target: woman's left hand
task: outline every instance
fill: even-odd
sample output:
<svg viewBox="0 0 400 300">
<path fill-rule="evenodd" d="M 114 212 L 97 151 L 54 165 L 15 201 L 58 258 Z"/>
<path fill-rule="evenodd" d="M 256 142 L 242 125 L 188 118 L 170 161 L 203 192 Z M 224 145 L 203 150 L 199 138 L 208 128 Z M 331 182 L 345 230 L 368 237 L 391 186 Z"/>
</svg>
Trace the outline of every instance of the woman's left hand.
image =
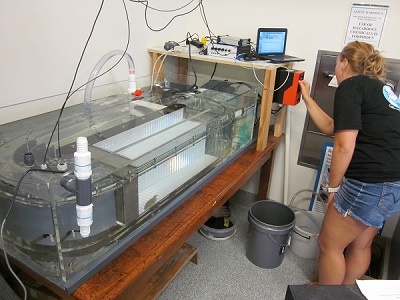
<svg viewBox="0 0 400 300">
<path fill-rule="evenodd" d="M 332 205 L 334 201 L 334 199 L 335 193 L 329 193 L 328 195 L 328 199 L 326 203 L 326 209 L 328 209 L 330 205 Z"/>
</svg>

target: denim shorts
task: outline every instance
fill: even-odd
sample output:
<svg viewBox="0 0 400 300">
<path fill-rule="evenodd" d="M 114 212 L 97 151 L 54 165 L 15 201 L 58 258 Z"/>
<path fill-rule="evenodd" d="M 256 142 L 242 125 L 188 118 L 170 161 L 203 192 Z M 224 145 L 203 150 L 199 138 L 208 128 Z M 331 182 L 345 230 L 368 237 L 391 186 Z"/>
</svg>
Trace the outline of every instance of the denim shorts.
<svg viewBox="0 0 400 300">
<path fill-rule="evenodd" d="M 335 208 L 344 216 L 349 215 L 368 226 L 379 228 L 381 228 L 386 220 L 395 214 L 400 210 L 400 181 L 395 182 L 375 183 L 365 183 L 352 179 L 345 178 L 339 190 L 335 195 Z"/>
</svg>

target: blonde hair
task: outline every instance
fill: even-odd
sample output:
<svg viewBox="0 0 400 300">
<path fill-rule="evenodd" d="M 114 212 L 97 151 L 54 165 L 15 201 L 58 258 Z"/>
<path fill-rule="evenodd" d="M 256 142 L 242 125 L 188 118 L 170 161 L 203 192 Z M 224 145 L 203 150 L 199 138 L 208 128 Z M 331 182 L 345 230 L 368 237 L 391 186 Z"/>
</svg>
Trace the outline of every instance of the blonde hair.
<svg viewBox="0 0 400 300">
<path fill-rule="evenodd" d="M 347 59 L 352 70 L 354 72 L 358 74 L 366 75 L 374 77 L 380 80 L 383 80 L 386 74 L 386 63 L 385 59 L 378 50 L 374 49 L 373 45 L 363 42 L 357 41 L 353 41 L 346 45 L 342 50 L 340 54 L 340 61 L 343 61 L 343 59 Z"/>
</svg>

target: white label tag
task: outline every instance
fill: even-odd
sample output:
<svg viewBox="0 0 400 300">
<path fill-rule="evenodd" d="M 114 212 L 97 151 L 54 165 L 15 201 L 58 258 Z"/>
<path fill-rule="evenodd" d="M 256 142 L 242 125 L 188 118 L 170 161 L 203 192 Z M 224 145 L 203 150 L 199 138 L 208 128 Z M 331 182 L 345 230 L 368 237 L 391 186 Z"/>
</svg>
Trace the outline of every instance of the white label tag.
<svg viewBox="0 0 400 300">
<path fill-rule="evenodd" d="M 336 76 L 334 76 L 329 83 L 328 86 L 337 88 L 338 86 L 337 80 Z"/>
</svg>

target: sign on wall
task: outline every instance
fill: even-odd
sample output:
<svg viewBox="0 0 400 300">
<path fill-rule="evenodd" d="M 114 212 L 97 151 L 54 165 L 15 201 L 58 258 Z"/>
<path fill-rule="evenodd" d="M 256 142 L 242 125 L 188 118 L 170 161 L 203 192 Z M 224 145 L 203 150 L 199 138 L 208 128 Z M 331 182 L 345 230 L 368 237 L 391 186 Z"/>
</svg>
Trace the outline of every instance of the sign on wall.
<svg viewBox="0 0 400 300">
<path fill-rule="evenodd" d="M 380 44 L 381 37 L 383 30 L 389 6 L 385 5 L 359 4 L 353 4 L 351 8 L 347 29 L 344 43 L 345 45 L 348 43 L 356 40 L 366 42 L 371 44 L 378 49 Z"/>
</svg>

